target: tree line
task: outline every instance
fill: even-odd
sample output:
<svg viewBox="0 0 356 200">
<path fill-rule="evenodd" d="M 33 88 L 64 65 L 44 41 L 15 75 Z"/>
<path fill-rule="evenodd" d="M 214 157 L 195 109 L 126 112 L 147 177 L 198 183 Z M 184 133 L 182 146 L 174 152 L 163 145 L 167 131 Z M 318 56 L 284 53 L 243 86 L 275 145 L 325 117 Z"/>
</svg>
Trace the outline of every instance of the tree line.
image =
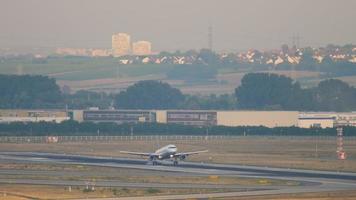
<svg viewBox="0 0 356 200">
<path fill-rule="evenodd" d="M 26 75 L 22 76 L 12 75 L 0 75 L 0 108 L 9 108 L 13 109 L 20 108 L 55 108 L 62 103 L 64 99 L 59 87 L 56 83 L 55 79 L 50 78 L 43 76 L 34 76 Z"/>
<path fill-rule="evenodd" d="M 318 62 L 314 57 L 314 53 L 312 48 L 306 48 L 302 53 L 301 59 L 299 63 L 297 64 L 285 63 L 285 62 L 280 64 L 275 67 L 278 70 L 290 70 L 295 69 L 293 70 L 308 71 L 316 71 L 321 72 L 323 77 L 326 78 L 332 77 L 349 76 L 356 75 L 356 63 L 351 62 L 347 60 L 336 61 L 332 59 L 329 55 L 325 55 L 321 61 L 322 62 Z"/>
<path fill-rule="evenodd" d="M 61 123 L 47 122 L 29 123 L 16 122 L 7 124 L 0 124 L 0 136 L 100 136 L 131 135 L 131 129 L 134 135 L 206 135 L 208 130 L 209 135 L 222 135 L 241 136 L 245 135 L 268 136 L 330 136 L 335 136 L 336 132 L 335 128 L 325 128 L 327 129 L 313 128 L 283 127 L 269 128 L 260 126 L 254 127 L 243 126 L 239 127 L 227 127 L 223 126 L 203 127 L 198 127 L 175 124 L 144 123 L 130 124 L 100 123 L 84 122 L 80 123 L 75 121 L 65 121 Z M 356 136 L 356 127 L 344 127 L 344 136 Z"/>
<path fill-rule="evenodd" d="M 325 80 L 320 82 L 317 87 L 305 89 L 301 88 L 300 84 L 285 76 L 265 73 L 251 73 L 244 76 L 240 85 L 235 91 L 235 95 L 219 95 L 221 96 L 212 95 L 203 97 L 199 96 L 184 95 L 177 89 L 172 87 L 165 83 L 154 81 L 144 81 L 136 84 L 116 96 L 116 107 L 126 109 L 199 109 L 210 110 L 208 109 L 221 110 L 247 109 L 252 110 L 286 110 L 309 111 L 351 111 L 356 110 L 356 88 L 353 87 L 342 81 L 334 79 Z"/>
<path fill-rule="evenodd" d="M 73 94 L 61 91 L 54 79 L 43 76 L 32 76 L 0 75 L 0 109 L 38 109 L 54 108 L 85 109 L 89 107 L 98 107 L 102 109 L 113 107 L 120 109 L 174 109 L 227 110 L 242 109 L 265 110 L 286 110 L 309 111 L 349 111 L 356 110 L 356 89 L 343 81 L 332 79 L 328 79 L 320 82 L 317 87 L 309 88 L 302 88 L 299 83 L 285 76 L 265 73 L 251 73 L 244 76 L 239 87 L 235 88 L 235 94 L 215 95 L 206 96 L 190 95 L 185 95 L 178 89 L 171 86 L 167 83 L 156 81 L 141 81 L 129 87 L 124 91 L 117 94 L 113 94 L 99 93 L 87 91 L 79 91 Z"/>
<path fill-rule="evenodd" d="M 310 111 L 351 111 L 356 110 L 356 88 L 355 88 L 340 80 L 332 79 L 325 80 L 320 82 L 317 87 L 305 89 L 301 88 L 300 84 L 287 77 L 273 74 L 257 73 L 252 73 L 244 76 L 241 84 L 235 91 L 237 100 L 238 108 L 243 109 L 275 110 L 287 110 Z"/>
</svg>

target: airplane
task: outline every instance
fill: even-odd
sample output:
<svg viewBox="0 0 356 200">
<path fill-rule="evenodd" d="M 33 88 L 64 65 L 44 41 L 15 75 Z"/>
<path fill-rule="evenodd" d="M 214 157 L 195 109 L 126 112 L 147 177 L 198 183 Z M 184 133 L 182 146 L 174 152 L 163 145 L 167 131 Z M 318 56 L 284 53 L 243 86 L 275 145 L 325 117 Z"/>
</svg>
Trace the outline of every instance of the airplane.
<svg viewBox="0 0 356 200">
<path fill-rule="evenodd" d="M 163 147 L 157 150 L 153 153 L 134 152 L 126 151 L 120 151 L 120 153 L 127 154 L 142 156 L 148 157 L 148 161 L 153 163 L 152 164 L 152 165 L 156 165 L 158 164 L 157 160 L 161 160 L 170 159 L 174 160 L 173 163 L 174 166 L 178 165 L 178 159 L 181 160 L 185 160 L 187 156 L 195 154 L 203 153 L 208 152 L 208 150 L 191 152 L 187 152 L 177 153 L 177 148 L 175 145 L 171 144 L 168 145 Z"/>
</svg>

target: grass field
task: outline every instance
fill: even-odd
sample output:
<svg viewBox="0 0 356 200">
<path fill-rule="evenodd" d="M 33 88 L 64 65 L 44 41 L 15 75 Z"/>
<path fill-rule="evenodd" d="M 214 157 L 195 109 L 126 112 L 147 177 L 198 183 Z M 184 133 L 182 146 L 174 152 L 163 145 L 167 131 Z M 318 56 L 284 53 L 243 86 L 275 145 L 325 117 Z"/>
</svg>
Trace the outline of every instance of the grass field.
<svg viewBox="0 0 356 200">
<path fill-rule="evenodd" d="M 278 195 L 266 195 L 262 196 L 244 197 L 224 198 L 218 198 L 213 200 L 352 200 L 356 199 L 356 191 L 343 191 L 341 192 L 334 192 L 314 193 L 298 194 Z"/>
<path fill-rule="evenodd" d="M 79 180 L 84 181 L 97 180 L 95 181 L 105 180 L 135 183 L 156 183 L 177 184 L 175 183 L 184 184 L 203 184 L 226 185 L 235 185 L 244 186 L 259 185 L 263 186 L 270 185 L 292 186 L 301 184 L 297 181 L 254 178 L 246 178 L 237 176 L 223 175 L 198 174 L 161 171 L 137 169 L 93 166 L 75 164 L 39 163 L 12 162 L 0 160 L 0 170 L 11 170 L 33 172 L 35 173 L 18 173 L 20 174 L 8 173 L 10 174 L 2 173 L 0 178 L 19 179 L 31 179 L 54 180 Z M 58 173 L 52 174 L 50 172 L 66 172 L 58 175 Z M 37 172 L 42 172 L 44 171 L 50 173 L 36 173 Z"/>
<path fill-rule="evenodd" d="M 296 186 L 301 184 L 299 182 L 295 181 L 253 178 L 244 178 L 235 176 L 199 175 L 192 175 L 189 173 L 185 174 L 179 173 L 170 173 L 121 168 L 98 167 L 77 165 L 66 165 L 60 164 L 60 165 L 37 163 L 30 163 L 26 164 L 22 163 L 0 163 L 0 169 L 26 171 L 30 171 L 34 172 L 39 171 L 49 171 L 47 172 L 59 171 L 66 172 L 59 176 L 57 175 L 44 174 L 40 173 L 17 174 L 2 174 L 0 178 L 7 179 L 47 180 L 80 181 L 84 182 L 87 181 L 118 181 L 128 183 L 152 183 L 175 184 L 187 184 L 220 185 L 227 186 L 231 185 L 248 186 Z"/>
<path fill-rule="evenodd" d="M 103 187 L 94 187 L 95 191 L 88 190 L 84 187 L 67 187 L 39 185 L 22 185 L 4 184 L 0 184 L 0 199 L 9 200 L 50 200 L 79 199 L 102 198 L 128 197 L 143 196 L 163 195 L 186 194 L 202 193 L 217 192 L 228 192 L 234 190 L 216 189 L 170 189 L 140 188 L 119 188 L 111 187 L 113 188 Z"/>
<path fill-rule="evenodd" d="M 71 192 L 65 187 L 61 188 L 48 186 L 34 186 L 22 185 L 18 186 L 10 185 L 0 185 L 3 189 L 0 193 L 0 199 L 13 200 L 24 200 L 37 199 L 39 200 L 44 199 L 48 200 L 53 199 L 93 198 L 95 197 L 104 198 L 116 197 L 131 196 L 135 195 L 138 196 L 146 195 L 183 194 L 185 193 L 214 192 L 214 190 L 193 190 L 195 189 L 187 190 L 178 189 L 172 190 L 137 189 L 119 188 L 99 188 L 93 192 L 83 192 L 83 188 L 73 188 Z M 341 200 L 352 200 L 356 199 L 356 191 L 344 191 L 342 192 L 335 192 L 315 193 L 299 194 L 277 195 L 254 196 L 250 197 L 217 198 L 210 199 L 212 200 Z M 27 195 L 23 195 L 25 190 Z M 219 190 L 215 190 L 215 192 L 219 192 Z"/>
<path fill-rule="evenodd" d="M 144 64 L 146 65 L 139 64 L 123 65 L 119 64 L 119 60 L 115 58 L 96 58 L 74 57 L 60 58 L 62 57 L 51 57 L 46 59 L 46 62 L 42 63 L 37 63 L 30 59 L 24 59 L 6 60 L 0 63 L 0 74 L 16 74 L 20 73 L 25 74 L 38 74 L 50 76 L 59 80 L 88 80 L 108 78 L 133 77 L 164 73 L 173 67 L 170 65 L 160 65 Z"/>
<path fill-rule="evenodd" d="M 243 178 L 235 176 L 194 175 L 187 173 L 179 173 L 159 171 L 151 171 L 135 169 L 100 167 L 96 167 L 77 165 L 50 164 L 36 163 L 8 163 L 0 162 L 0 170 L 17 170 L 17 173 L 23 171 L 24 174 L 15 174 L 11 173 L 7 174 L 2 173 L 0 178 L 13 180 L 20 179 L 32 180 L 67 181 L 76 181 L 89 182 L 89 189 L 92 189 L 93 183 L 100 181 L 116 181 L 130 183 L 144 183 L 148 184 L 152 183 L 175 184 L 191 184 L 192 188 L 187 189 L 167 188 L 139 188 L 131 187 L 127 188 L 119 187 L 100 187 L 94 186 L 94 191 L 87 190 L 85 185 L 81 186 L 74 186 L 64 185 L 60 186 L 16 184 L 7 183 L 5 184 L 0 184 L 0 199 L 23 200 L 36 199 L 41 200 L 68 199 L 79 198 L 77 199 L 94 198 L 137 196 L 166 195 L 204 193 L 227 192 L 239 191 L 240 189 L 222 188 L 201 189 L 192 187 L 196 184 L 201 184 L 205 185 L 210 184 L 224 186 L 234 186 L 238 185 L 243 186 L 266 186 L 270 185 L 277 186 L 290 186 L 299 185 L 299 182 L 267 179 L 249 178 Z M 52 172 L 64 172 L 59 174 L 57 173 L 52 174 Z"/>
<path fill-rule="evenodd" d="M 174 65 L 159 64 L 140 64 L 120 65 L 118 58 L 104 58 L 74 57 L 48 57 L 44 63 L 37 62 L 29 58 L 1 60 L 0 65 L 0 74 L 37 74 L 49 76 L 55 78 L 60 86 L 66 85 L 71 87 L 73 92 L 82 89 L 96 91 L 116 92 L 122 90 L 135 83 L 141 80 L 162 80 L 180 89 L 185 93 L 190 94 L 200 94 L 204 95 L 211 94 L 220 94 L 233 93 L 235 88 L 239 86 L 242 78 L 247 72 L 242 72 L 235 69 L 230 69 L 222 68 L 218 70 L 218 74 L 215 82 L 188 84 L 181 80 L 170 80 L 166 78 L 166 73 L 172 69 Z M 300 71 L 260 71 L 274 73 L 291 77 L 300 81 L 302 86 L 311 87 L 317 85 L 321 80 L 318 72 Z M 352 85 L 356 85 L 356 81 L 355 77 L 340 77 L 339 79 L 347 82 Z"/>
<path fill-rule="evenodd" d="M 179 194 L 213 192 L 225 192 L 222 190 L 207 190 L 202 189 L 198 190 L 194 189 L 158 189 L 160 190 L 152 189 L 139 189 L 117 188 L 96 188 L 96 190 L 91 192 L 84 192 L 85 188 L 77 187 L 71 188 L 70 192 L 68 187 L 41 186 L 21 185 L 17 185 L 1 184 L 0 195 L 0 199 L 13 200 L 31 200 L 35 199 L 40 200 L 62 199 L 85 198 L 106 198 L 130 196 L 157 195 Z M 223 198 L 214 198 L 210 200 L 341 200 L 352 200 L 356 199 L 356 191 L 343 191 L 341 192 L 335 192 L 313 193 L 299 194 L 277 195 L 271 195 L 243 197 Z"/>
</svg>

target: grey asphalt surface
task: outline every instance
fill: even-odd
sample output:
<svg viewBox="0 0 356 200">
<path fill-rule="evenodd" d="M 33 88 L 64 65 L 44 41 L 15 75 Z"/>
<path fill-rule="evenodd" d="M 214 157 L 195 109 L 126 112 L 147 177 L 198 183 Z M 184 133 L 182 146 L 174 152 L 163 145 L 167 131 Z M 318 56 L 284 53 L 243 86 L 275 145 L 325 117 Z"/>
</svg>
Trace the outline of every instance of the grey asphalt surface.
<svg viewBox="0 0 356 200">
<path fill-rule="evenodd" d="M 199 163 L 189 162 L 180 162 L 178 166 L 172 166 L 171 162 L 163 162 L 158 166 L 147 165 L 147 161 L 138 159 L 116 158 L 74 155 L 28 152 L 0 152 L 0 161 L 5 162 L 9 161 L 64 164 L 76 164 L 92 166 L 99 166 L 119 168 L 137 169 L 148 170 L 148 173 L 156 174 L 169 172 L 172 173 L 196 175 L 215 175 L 234 176 L 250 178 L 260 178 L 286 180 L 298 181 L 302 183 L 297 186 L 246 186 L 226 185 L 192 184 L 163 184 L 141 183 L 129 183 L 117 181 L 110 181 L 102 180 L 95 183 L 98 186 L 115 187 L 137 187 L 172 188 L 226 188 L 239 190 L 238 192 L 206 194 L 165 196 L 145 198 L 142 199 L 175 199 L 198 198 L 225 197 L 276 194 L 335 191 L 350 190 L 356 190 L 356 173 L 352 173 L 325 171 L 290 169 L 249 166 Z M 62 180 L 16 179 L 5 177 L 5 175 L 14 174 L 18 175 L 36 173 L 36 171 L 10 170 L 0 170 L 0 183 L 9 183 L 47 185 L 84 185 L 84 181 Z M 134 198 L 121 198 L 129 200 L 141 198 L 136 197 Z M 57 175 L 65 172 L 60 172 L 56 171 Z M 44 174 L 50 172 L 40 172 Z"/>
</svg>

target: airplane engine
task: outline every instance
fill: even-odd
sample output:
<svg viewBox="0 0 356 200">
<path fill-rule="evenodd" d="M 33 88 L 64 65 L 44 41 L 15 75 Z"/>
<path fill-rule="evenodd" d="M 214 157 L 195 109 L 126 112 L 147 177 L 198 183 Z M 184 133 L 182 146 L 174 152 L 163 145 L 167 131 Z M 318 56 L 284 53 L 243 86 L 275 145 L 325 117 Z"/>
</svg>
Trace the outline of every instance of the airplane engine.
<svg viewBox="0 0 356 200">
<path fill-rule="evenodd" d="M 178 158 L 181 160 L 182 160 L 186 159 L 186 155 L 182 155 Z"/>
</svg>

